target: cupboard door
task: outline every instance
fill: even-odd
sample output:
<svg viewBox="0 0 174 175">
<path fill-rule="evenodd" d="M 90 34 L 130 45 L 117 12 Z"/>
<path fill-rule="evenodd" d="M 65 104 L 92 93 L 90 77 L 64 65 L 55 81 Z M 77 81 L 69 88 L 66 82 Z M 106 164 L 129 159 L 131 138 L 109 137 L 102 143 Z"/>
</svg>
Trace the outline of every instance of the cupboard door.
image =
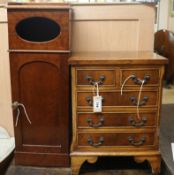
<svg viewBox="0 0 174 175">
<path fill-rule="evenodd" d="M 16 122 L 17 110 L 14 108 L 14 123 L 18 126 L 15 126 L 16 148 L 16 163 L 22 162 L 22 164 L 26 164 L 30 161 L 29 165 L 56 166 L 66 166 L 69 164 L 68 149 L 68 83 L 68 66 L 67 64 L 68 54 L 56 54 L 18 53 L 11 53 L 11 57 L 10 64 L 11 64 L 12 90 L 13 102 L 17 101 L 25 106 L 29 118 L 31 121 L 31 125 L 28 121 L 23 108 L 19 106 L 20 113 L 18 123 Z M 22 155 L 20 154 L 26 154 L 26 156 Z"/>
</svg>

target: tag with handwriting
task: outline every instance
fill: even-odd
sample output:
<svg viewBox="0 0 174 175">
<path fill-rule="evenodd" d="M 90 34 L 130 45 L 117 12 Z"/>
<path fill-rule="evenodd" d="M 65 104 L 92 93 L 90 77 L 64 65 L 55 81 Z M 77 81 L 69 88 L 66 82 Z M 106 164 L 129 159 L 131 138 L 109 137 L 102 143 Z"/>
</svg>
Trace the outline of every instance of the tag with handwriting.
<svg viewBox="0 0 174 175">
<path fill-rule="evenodd" d="M 102 96 L 93 96 L 93 112 L 102 112 Z"/>
</svg>

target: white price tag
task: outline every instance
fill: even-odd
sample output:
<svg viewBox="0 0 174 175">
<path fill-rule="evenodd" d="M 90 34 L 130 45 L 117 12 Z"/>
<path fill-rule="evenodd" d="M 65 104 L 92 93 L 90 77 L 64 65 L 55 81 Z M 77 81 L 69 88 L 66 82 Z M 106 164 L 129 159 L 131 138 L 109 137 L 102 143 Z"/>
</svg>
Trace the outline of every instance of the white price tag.
<svg viewBox="0 0 174 175">
<path fill-rule="evenodd" d="M 102 96 L 93 96 L 93 112 L 102 112 Z"/>
<path fill-rule="evenodd" d="M 174 160 L 174 143 L 171 143 L 172 152 L 173 158 L 173 162 Z"/>
</svg>

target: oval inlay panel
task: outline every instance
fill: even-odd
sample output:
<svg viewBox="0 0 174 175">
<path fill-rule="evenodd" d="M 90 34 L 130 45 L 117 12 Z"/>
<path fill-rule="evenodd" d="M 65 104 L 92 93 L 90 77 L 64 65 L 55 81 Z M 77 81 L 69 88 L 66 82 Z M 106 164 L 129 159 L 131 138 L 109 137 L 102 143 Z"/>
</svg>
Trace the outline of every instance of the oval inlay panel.
<svg viewBox="0 0 174 175">
<path fill-rule="evenodd" d="M 33 42 L 44 42 L 49 41 L 55 38 L 60 34 L 61 30 L 60 25 L 55 22 L 54 21 L 44 17 L 30 17 L 32 18 L 27 18 L 19 22 L 16 27 L 16 31 L 17 33 L 22 39 Z"/>
</svg>

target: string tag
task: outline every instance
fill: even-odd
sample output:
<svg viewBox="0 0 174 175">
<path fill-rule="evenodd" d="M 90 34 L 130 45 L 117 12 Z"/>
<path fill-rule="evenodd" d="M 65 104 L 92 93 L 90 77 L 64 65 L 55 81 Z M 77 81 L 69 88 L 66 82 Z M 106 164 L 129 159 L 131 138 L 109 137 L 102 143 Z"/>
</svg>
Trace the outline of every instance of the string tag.
<svg viewBox="0 0 174 175">
<path fill-rule="evenodd" d="M 99 90 L 98 83 L 95 84 L 96 90 L 96 96 L 93 96 L 93 112 L 102 112 L 102 96 L 99 95 Z"/>
<path fill-rule="evenodd" d="M 145 80 L 142 80 L 141 82 L 141 86 L 140 87 L 138 96 L 137 107 L 136 106 L 137 110 L 137 117 L 140 121 L 140 117 L 139 106 L 140 108 L 139 104 L 140 106 L 141 95 L 144 83 L 145 83 Z"/>
</svg>

